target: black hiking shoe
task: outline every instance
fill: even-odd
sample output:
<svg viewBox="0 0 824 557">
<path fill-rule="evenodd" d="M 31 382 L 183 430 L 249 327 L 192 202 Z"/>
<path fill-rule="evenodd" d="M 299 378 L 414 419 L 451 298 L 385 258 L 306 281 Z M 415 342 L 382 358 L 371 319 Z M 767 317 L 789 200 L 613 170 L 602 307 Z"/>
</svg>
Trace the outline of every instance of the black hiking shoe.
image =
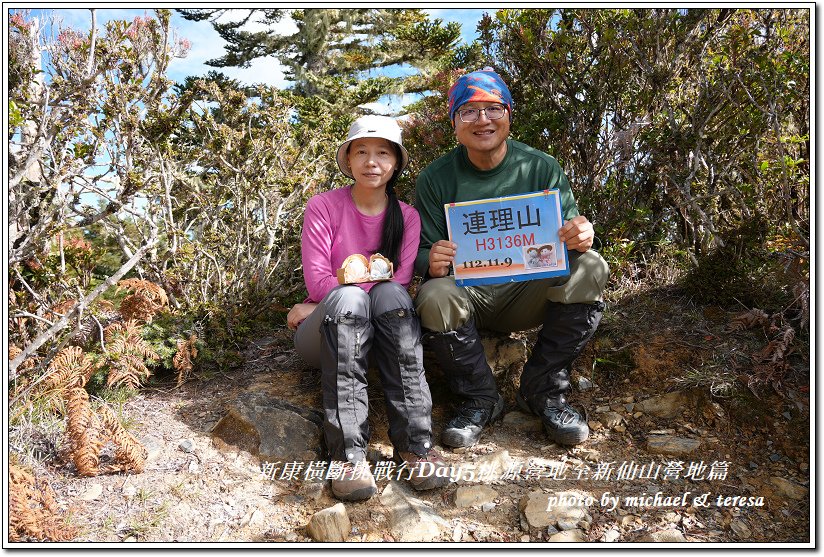
<svg viewBox="0 0 824 557">
<path fill-rule="evenodd" d="M 478 442 L 483 427 L 501 417 L 504 407 L 504 398 L 498 393 L 498 399 L 491 409 L 474 406 L 472 402 L 466 403 L 459 408 L 457 415 L 450 420 L 442 434 L 442 443 L 453 448 L 468 447 Z"/>
<path fill-rule="evenodd" d="M 536 414 L 541 418 L 548 436 L 553 442 L 563 445 L 572 446 L 580 444 L 589 437 L 589 427 L 584 417 L 568 403 L 563 395 L 547 398 L 539 412 L 534 411 L 519 391 L 516 396 L 516 401 L 522 410 Z"/>
</svg>

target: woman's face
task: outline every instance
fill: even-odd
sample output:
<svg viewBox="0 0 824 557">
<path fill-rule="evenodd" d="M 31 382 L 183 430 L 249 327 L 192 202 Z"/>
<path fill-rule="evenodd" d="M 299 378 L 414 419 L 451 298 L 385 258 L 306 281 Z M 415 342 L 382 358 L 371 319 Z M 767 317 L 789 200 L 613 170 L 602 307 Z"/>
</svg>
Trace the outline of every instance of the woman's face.
<svg viewBox="0 0 824 557">
<path fill-rule="evenodd" d="M 549 248 L 542 248 L 540 251 L 540 255 L 543 257 L 545 257 L 549 256 L 550 252 Z"/>
<path fill-rule="evenodd" d="M 393 144 L 388 140 L 381 138 L 363 138 L 353 141 L 350 145 L 348 151 L 348 161 L 357 185 L 373 188 L 384 187 L 391 178 L 398 167 L 398 158 Z"/>
</svg>

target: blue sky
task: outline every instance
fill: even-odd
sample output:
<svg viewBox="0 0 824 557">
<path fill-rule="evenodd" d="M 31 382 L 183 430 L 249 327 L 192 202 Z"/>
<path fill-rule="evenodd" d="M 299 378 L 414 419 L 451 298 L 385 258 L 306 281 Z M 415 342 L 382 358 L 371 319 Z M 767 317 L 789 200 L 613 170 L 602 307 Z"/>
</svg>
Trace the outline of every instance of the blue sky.
<svg viewBox="0 0 824 557">
<path fill-rule="evenodd" d="M 175 59 L 169 67 L 169 77 L 177 81 L 182 81 L 189 75 L 202 75 L 210 70 L 217 69 L 229 76 L 245 83 L 263 83 L 282 88 L 286 86 L 280 66 L 271 58 L 259 59 L 252 63 L 251 68 L 214 68 L 205 64 L 207 60 L 216 58 L 224 54 L 223 41 L 208 22 L 193 22 L 184 20 L 179 14 L 173 11 L 172 26 L 181 38 L 188 39 L 193 45 L 186 59 Z M 484 12 L 493 12 L 497 8 L 491 7 L 484 9 L 424 9 L 434 18 L 440 18 L 446 22 L 457 22 L 462 24 L 462 39 L 468 43 L 476 37 L 476 27 Z M 90 11 L 85 8 L 61 8 L 52 10 L 36 10 L 41 13 L 53 12 L 64 25 L 87 31 L 91 23 Z M 131 20 L 135 17 L 153 13 L 149 9 L 105 8 L 97 8 L 97 21 L 99 26 L 109 20 L 116 19 Z M 294 28 L 290 20 L 281 23 L 284 32 L 291 32 Z"/>
</svg>

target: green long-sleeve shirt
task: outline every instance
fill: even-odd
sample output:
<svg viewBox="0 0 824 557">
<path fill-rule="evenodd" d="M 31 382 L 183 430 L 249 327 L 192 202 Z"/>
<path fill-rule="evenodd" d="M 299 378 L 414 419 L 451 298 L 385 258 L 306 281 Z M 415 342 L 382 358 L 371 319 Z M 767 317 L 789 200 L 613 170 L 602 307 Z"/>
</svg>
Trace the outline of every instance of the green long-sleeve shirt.
<svg viewBox="0 0 824 557">
<path fill-rule="evenodd" d="M 469 160 L 465 148 L 460 145 L 428 166 L 419 174 L 416 184 L 416 195 L 415 206 L 421 217 L 421 240 L 415 263 L 415 272 L 425 277 L 429 266 L 429 251 L 436 241 L 448 238 L 444 205 L 448 203 L 469 201 L 513 195 L 551 189 L 559 189 L 564 221 L 580 215 L 566 176 L 554 157 L 516 141 L 507 139 L 507 153 L 503 161 L 493 169 L 485 171 L 476 169 Z"/>
</svg>

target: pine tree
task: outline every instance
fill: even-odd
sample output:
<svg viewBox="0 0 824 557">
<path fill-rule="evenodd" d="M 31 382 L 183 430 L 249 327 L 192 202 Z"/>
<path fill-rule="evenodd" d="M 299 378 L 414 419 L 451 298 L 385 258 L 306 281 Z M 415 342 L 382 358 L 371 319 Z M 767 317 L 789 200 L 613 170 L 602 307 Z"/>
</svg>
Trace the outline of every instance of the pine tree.
<svg viewBox="0 0 824 557">
<path fill-rule="evenodd" d="M 253 60 L 266 56 L 277 58 L 286 68 L 286 78 L 293 82 L 293 92 L 301 97 L 320 96 L 351 106 L 377 100 L 382 94 L 418 92 L 426 89 L 425 78 L 444 58 L 452 54 L 460 36 L 460 23 L 443 24 L 441 19 L 430 20 L 420 9 L 326 9 L 284 10 L 249 10 L 242 20 L 226 23 L 217 21 L 228 12 L 224 9 L 181 10 L 184 18 L 197 21 L 209 20 L 215 29 L 228 43 L 224 57 L 206 62 L 214 67 L 248 67 Z M 248 31 L 242 28 L 250 22 L 273 26 L 284 17 L 291 17 L 298 29 L 291 35 L 279 35 L 276 30 Z M 416 74 L 397 77 L 375 76 L 373 71 L 407 65 L 417 70 Z"/>
</svg>

